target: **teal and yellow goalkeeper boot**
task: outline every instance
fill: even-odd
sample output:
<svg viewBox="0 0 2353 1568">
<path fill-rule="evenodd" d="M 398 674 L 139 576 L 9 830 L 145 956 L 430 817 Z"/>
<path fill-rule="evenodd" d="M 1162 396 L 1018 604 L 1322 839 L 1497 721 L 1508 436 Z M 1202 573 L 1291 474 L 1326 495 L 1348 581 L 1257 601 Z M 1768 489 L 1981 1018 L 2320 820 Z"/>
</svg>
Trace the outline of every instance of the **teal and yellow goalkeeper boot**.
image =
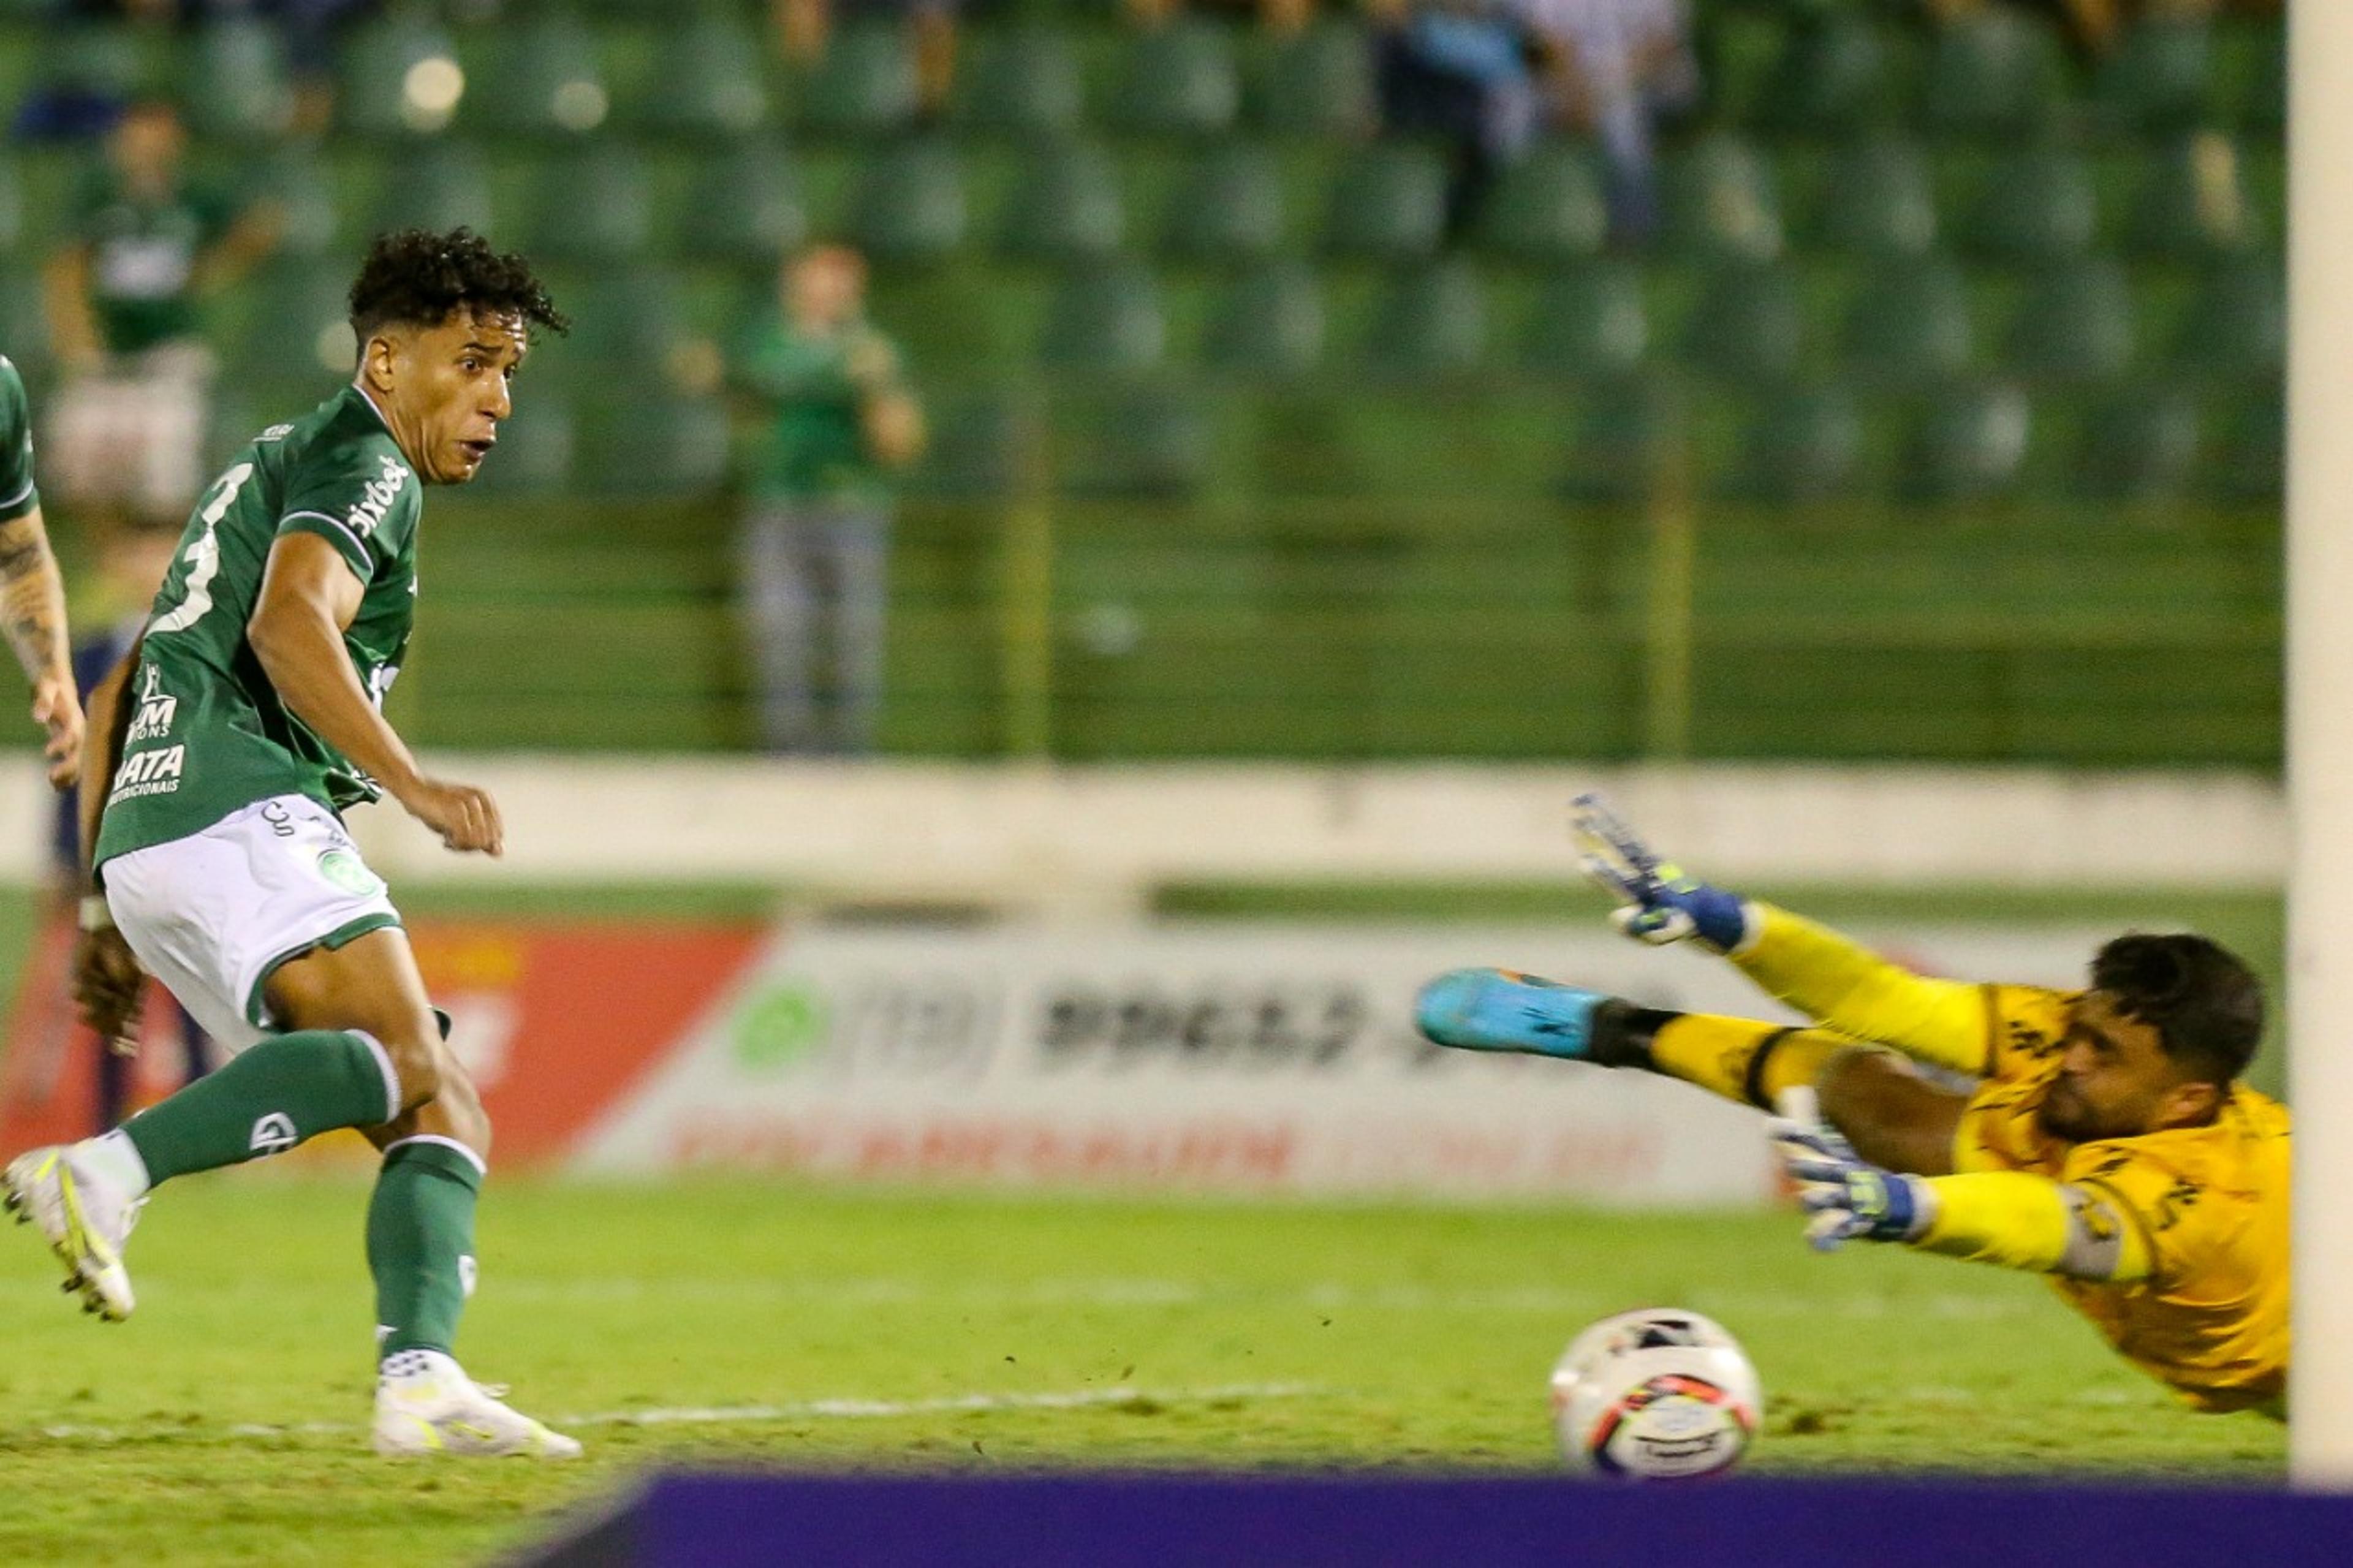
<svg viewBox="0 0 2353 1568">
<path fill-rule="evenodd" d="M 1416 1023 L 1423 1036 L 1440 1045 L 1464 1049 L 1528 1053 L 1577 1060 L 1601 1060 L 1609 1066 L 1609 1051 L 1596 1052 L 1597 1036 L 1606 1036 L 1616 1015 L 1631 1009 L 1615 997 L 1519 973 L 1490 968 L 1466 968 L 1448 972 L 1425 984 L 1416 998 Z"/>
</svg>

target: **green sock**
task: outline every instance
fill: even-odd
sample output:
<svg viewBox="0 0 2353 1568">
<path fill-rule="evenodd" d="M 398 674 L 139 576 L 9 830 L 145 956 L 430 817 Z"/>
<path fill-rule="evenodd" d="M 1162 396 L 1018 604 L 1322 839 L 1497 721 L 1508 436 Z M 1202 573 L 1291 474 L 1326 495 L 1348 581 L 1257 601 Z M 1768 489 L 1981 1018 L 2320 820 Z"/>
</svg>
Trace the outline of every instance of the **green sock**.
<svg viewBox="0 0 2353 1568">
<path fill-rule="evenodd" d="M 484 1169 L 472 1152 L 448 1141 L 416 1139 L 397 1142 L 386 1153 L 367 1216 L 366 1241 L 369 1268 L 376 1284 L 379 1359 L 409 1349 L 451 1352 L 458 1322 L 474 1281 L 473 1218 Z"/>
<path fill-rule="evenodd" d="M 332 1129 L 381 1124 L 398 1114 L 393 1068 L 381 1045 L 359 1031 L 312 1030 L 268 1038 L 126 1122 L 123 1131 L 144 1161 L 152 1184 L 284 1151 Z"/>
</svg>

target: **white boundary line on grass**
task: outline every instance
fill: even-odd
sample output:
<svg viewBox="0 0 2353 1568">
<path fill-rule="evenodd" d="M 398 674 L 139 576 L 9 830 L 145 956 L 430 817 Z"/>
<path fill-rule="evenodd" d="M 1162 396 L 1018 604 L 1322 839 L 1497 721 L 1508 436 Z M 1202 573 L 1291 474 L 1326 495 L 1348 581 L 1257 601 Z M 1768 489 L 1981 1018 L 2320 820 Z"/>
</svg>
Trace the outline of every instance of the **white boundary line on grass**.
<svg viewBox="0 0 2353 1568">
<path fill-rule="evenodd" d="M 1160 1391 L 1129 1386 L 1025 1394 L 969 1394 L 905 1401 L 831 1398 L 769 1405 L 645 1408 L 560 1415 L 550 1419 L 554 1427 L 629 1426 L 753 1424 L 841 1419 L 868 1419 L 1004 1411 L 1085 1409 L 1142 1405 L 1205 1405 L 1309 1397 L 1329 1392 L 1314 1384 L 1265 1382 Z M 293 1424 L 236 1424 L 226 1428 L 226 1436 L 245 1440 L 297 1436 L 347 1436 L 364 1429 L 355 1423 L 312 1422 Z M 101 1443 L 125 1441 L 150 1435 L 101 1426 L 58 1425 L 40 1427 L 41 1435 L 53 1439 Z M 158 1428 L 178 1434 L 187 1428 Z"/>
</svg>

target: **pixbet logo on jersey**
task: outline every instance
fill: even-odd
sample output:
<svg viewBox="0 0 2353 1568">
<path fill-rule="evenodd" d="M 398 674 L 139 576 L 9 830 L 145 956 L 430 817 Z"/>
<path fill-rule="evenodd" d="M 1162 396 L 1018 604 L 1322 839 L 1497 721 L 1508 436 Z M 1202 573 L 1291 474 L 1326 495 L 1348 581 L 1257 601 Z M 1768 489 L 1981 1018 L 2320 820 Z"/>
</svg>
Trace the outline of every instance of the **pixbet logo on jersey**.
<svg viewBox="0 0 2353 1568">
<path fill-rule="evenodd" d="M 368 483 L 360 500 L 351 508 L 346 520 L 349 528 L 360 540 L 366 541 L 383 521 L 386 510 L 400 494 L 408 478 L 408 469 L 389 455 L 381 458 L 382 470 L 377 478 Z"/>
</svg>

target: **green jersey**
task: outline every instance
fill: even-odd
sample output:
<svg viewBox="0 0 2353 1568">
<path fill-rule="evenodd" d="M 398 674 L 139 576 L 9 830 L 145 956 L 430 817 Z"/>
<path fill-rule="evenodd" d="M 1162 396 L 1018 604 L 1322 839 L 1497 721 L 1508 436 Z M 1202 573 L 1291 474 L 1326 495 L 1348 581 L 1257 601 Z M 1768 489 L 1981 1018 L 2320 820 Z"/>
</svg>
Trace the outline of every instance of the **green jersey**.
<svg viewBox="0 0 2353 1568">
<path fill-rule="evenodd" d="M 315 533 L 334 546 L 366 586 L 343 644 L 364 684 L 379 706 L 397 673 L 413 625 L 421 485 L 370 401 L 348 386 L 305 418 L 264 431 L 207 489 L 184 533 L 179 556 L 158 593 L 132 687 L 124 695 L 132 711 L 101 821 L 94 861 L 197 833 L 248 804 L 283 795 L 301 794 L 336 810 L 378 796 L 375 783 L 286 709 L 247 638 L 269 552 L 277 537 L 295 531 Z"/>
<path fill-rule="evenodd" d="M 867 451 L 862 408 L 869 394 L 896 384 L 899 357 L 887 338 L 860 321 L 834 334 L 805 334 L 786 321 L 773 319 L 752 334 L 740 353 L 733 377 L 739 386 L 774 405 L 772 420 L 750 480 L 751 492 L 763 500 L 870 500 L 888 494 L 882 472 Z"/>
<path fill-rule="evenodd" d="M 40 506 L 34 478 L 31 420 L 28 400 L 19 373 L 10 361 L 0 355 L 0 521 L 9 521 L 26 515 Z"/>
<path fill-rule="evenodd" d="M 232 205 L 201 185 L 185 184 L 159 200 L 132 194 L 111 169 L 100 169 L 81 194 L 78 229 L 90 254 L 90 297 L 103 347 L 112 353 L 135 353 L 162 342 L 197 335 L 201 323 L 192 284 L 202 251 L 225 235 L 233 218 Z"/>
</svg>

